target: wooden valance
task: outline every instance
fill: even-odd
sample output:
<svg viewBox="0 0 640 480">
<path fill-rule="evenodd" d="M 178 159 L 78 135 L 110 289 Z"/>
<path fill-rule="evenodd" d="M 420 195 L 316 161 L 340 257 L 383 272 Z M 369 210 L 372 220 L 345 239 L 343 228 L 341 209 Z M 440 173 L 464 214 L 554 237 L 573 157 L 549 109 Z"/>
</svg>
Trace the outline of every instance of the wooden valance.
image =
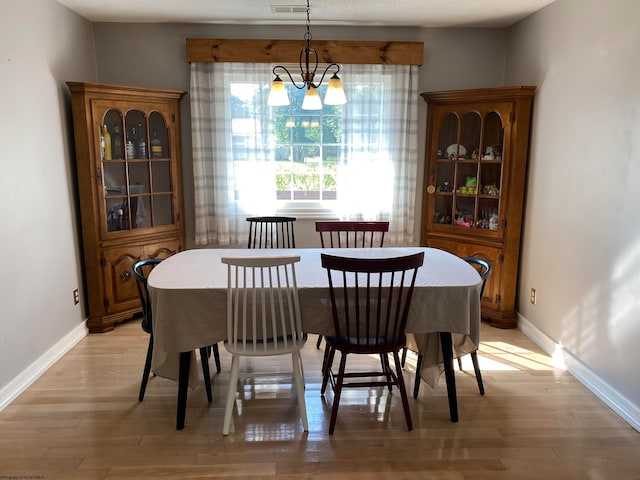
<svg viewBox="0 0 640 480">
<path fill-rule="evenodd" d="M 189 63 L 198 62 L 287 63 L 297 63 L 301 49 L 305 47 L 304 40 L 217 39 L 194 38 L 187 38 L 187 59 Z M 424 44 L 420 42 L 350 41 L 337 40 L 327 41 L 319 41 L 313 40 L 311 46 L 317 51 L 320 63 L 361 64 L 422 65 L 423 61 Z"/>
</svg>

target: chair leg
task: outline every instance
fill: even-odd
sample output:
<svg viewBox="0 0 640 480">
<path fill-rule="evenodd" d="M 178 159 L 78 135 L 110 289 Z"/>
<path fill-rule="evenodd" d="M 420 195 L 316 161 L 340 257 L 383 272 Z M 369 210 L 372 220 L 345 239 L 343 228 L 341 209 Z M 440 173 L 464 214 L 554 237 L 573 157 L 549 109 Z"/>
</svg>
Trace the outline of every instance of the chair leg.
<svg viewBox="0 0 640 480">
<path fill-rule="evenodd" d="M 219 373 L 221 372 L 221 367 L 219 351 L 217 343 L 216 345 L 215 343 L 212 347 L 216 368 L 216 372 Z"/>
<path fill-rule="evenodd" d="M 401 362 L 397 351 L 393 352 L 395 367 L 396 365 L 396 371 L 398 387 L 400 390 L 408 431 L 411 431 L 413 428 L 410 409 L 409 407 L 408 398 L 404 381 Z"/>
<path fill-rule="evenodd" d="M 300 350 L 292 353 L 292 364 L 296 389 L 296 393 L 298 397 L 298 403 L 304 431 L 308 433 L 308 422 L 304 392 L 305 391 L 304 380 L 302 369 L 302 363 L 300 354 Z"/>
<path fill-rule="evenodd" d="M 405 366 L 408 349 L 407 347 L 404 347 L 401 359 L 401 365 L 404 369 Z"/>
<path fill-rule="evenodd" d="M 460 371 L 463 371 L 462 365 L 461 356 L 458 356 L 457 358 L 458 366 Z"/>
<path fill-rule="evenodd" d="M 208 359 L 208 347 L 200 348 L 200 354 L 203 374 L 207 398 L 209 403 L 212 403 L 212 399 L 211 380 Z"/>
<path fill-rule="evenodd" d="M 153 335 L 150 335 L 143 373 L 138 399 L 139 398 L 140 403 L 143 400 L 145 393 L 148 380 L 150 374 L 151 364 L 153 349 Z"/>
<path fill-rule="evenodd" d="M 380 354 L 381 363 L 383 372 L 386 377 L 387 384 L 389 392 L 392 392 L 392 383 L 391 368 L 389 363 L 388 356 L 387 354 Z"/>
<path fill-rule="evenodd" d="M 324 376 L 327 366 L 331 348 L 327 345 L 324 352 L 321 372 L 323 376 Z"/>
<path fill-rule="evenodd" d="M 418 355 L 417 357 L 417 361 L 416 365 L 415 374 L 414 389 L 413 394 L 414 398 L 417 398 L 418 396 L 421 381 L 421 377 L 420 373 L 423 360 L 423 356 L 422 355 Z"/>
<path fill-rule="evenodd" d="M 235 397 L 239 373 L 239 356 L 232 356 L 232 361 L 228 391 L 223 426 L 223 435 L 228 435 L 230 430 L 231 419 L 235 402 Z"/>
<path fill-rule="evenodd" d="M 302 353 L 298 352 L 299 358 L 300 371 L 301 375 L 302 383 L 304 389 L 306 389 L 306 382 L 305 378 L 304 365 L 302 361 L 301 354 Z"/>
<path fill-rule="evenodd" d="M 322 335 L 318 335 L 318 338 L 316 344 L 316 348 L 319 349 L 322 341 L 323 337 Z"/>
<path fill-rule="evenodd" d="M 485 394 L 482 378 L 481 372 L 479 366 L 477 355 L 477 351 L 471 352 L 471 356 L 473 364 L 477 382 L 481 396 Z"/>
<path fill-rule="evenodd" d="M 332 364 L 334 359 L 335 353 L 335 349 L 331 347 L 327 346 L 325 350 L 325 360 L 323 364 L 323 380 L 321 388 L 321 395 L 325 394 L 327 384 L 330 376 Z"/>
<path fill-rule="evenodd" d="M 329 435 L 333 435 L 335 427 L 341 394 L 342 389 L 343 385 L 346 361 L 347 354 L 341 352 L 341 357 L 337 381 L 334 390 L 334 397 L 329 430 Z"/>
</svg>

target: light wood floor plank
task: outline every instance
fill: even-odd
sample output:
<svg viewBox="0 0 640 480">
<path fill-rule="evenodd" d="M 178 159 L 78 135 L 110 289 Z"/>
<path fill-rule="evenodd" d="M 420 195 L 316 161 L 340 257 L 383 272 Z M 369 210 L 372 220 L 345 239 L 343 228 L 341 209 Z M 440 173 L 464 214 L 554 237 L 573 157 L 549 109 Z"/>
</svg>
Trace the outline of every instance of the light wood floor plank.
<svg viewBox="0 0 640 480">
<path fill-rule="evenodd" d="M 142 404 L 136 400 L 148 338 L 135 320 L 118 326 L 112 333 L 90 335 L 78 344 L 0 414 L 0 476 L 39 476 L 45 480 L 188 479 L 365 479 L 481 480 L 488 479 L 640 479 L 640 435 L 567 373 L 553 368 L 551 360 L 518 330 L 499 330 L 483 324 L 480 360 L 487 395 L 479 395 L 470 359 L 464 358 L 463 371 L 456 371 L 460 422 L 450 423 L 444 378 L 435 389 L 422 383 L 418 399 L 409 398 L 415 429 L 407 433 L 399 395 L 375 388 L 349 391 L 343 395 L 334 436 L 327 435 L 333 395 L 320 396 L 322 349 L 317 350 L 312 337 L 303 351 L 309 431 L 303 433 L 290 376 L 250 376 L 271 369 L 290 370 L 290 358 L 243 363 L 243 386 L 239 389 L 231 436 L 221 436 L 230 359 L 221 345 L 222 373 L 212 375 L 213 403 L 208 404 L 202 384 L 189 391 L 185 430 L 175 431 L 177 383 L 162 378 L 151 378 Z M 411 391 L 414 378 L 415 357 L 409 356 L 404 378 Z M 361 358 L 349 364 L 364 368 L 377 358 Z"/>
</svg>

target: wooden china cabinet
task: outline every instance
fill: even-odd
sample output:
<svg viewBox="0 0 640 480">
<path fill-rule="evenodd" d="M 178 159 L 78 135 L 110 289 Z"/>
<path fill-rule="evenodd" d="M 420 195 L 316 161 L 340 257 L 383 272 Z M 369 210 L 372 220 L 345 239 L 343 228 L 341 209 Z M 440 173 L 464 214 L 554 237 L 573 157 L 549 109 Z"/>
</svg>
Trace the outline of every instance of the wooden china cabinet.
<svg viewBox="0 0 640 480">
<path fill-rule="evenodd" d="M 131 274 L 132 264 L 142 258 L 165 258 L 184 248 L 184 232 L 182 216 L 179 103 L 185 92 L 90 83 L 66 82 L 71 93 L 84 258 L 86 294 L 89 315 L 87 323 L 90 332 L 105 332 L 113 329 L 115 324 L 133 317 L 141 311 L 136 284 Z"/>
<path fill-rule="evenodd" d="M 428 115 L 422 237 L 422 245 L 443 249 L 460 256 L 475 256 L 488 260 L 494 267 L 485 287 L 482 303 L 482 315 L 495 327 L 510 328 L 516 327 L 515 301 L 526 176 L 531 107 L 535 86 L 517 86 L 454 91 L 429 92 L 421 94 L 428 105 Z"/>
</svg>

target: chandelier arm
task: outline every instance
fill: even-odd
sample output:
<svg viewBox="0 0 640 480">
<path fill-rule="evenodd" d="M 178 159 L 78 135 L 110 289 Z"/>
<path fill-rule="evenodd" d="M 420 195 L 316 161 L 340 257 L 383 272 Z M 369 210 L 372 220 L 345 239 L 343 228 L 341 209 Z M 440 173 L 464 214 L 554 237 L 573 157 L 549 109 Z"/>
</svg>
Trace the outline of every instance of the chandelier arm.
<svg viewBox="0 0 640 480">
<path fill-rule="evenodd" d="M 281 69 L 282 72 L 286 73 L 294 87 L 300 90 L 305 88 L 306 87 L 306 83 L 304 83 L 300 86 L 296 83 L 291 74 L 286 67 L 280 65 L 276 65 L 273 69 L 273 74 L 277 76 L 279 75 L 276 72 L 277 69 Z"/>
<path fill-rule="evenodd" d="M 321 77 L 319 82 L 313 86 L 317 87 L 316 88 L 320 86 L 323 82 L 325 77 L 329 72 L 329 71 L 332 67 L 336 67 L 336 71 L 332 73 L 336 74 L 338 74 L 340 70 L 340 66 L 339 65 L 335 63 L 330 63 L 326 68 Z"/>
</svg>

